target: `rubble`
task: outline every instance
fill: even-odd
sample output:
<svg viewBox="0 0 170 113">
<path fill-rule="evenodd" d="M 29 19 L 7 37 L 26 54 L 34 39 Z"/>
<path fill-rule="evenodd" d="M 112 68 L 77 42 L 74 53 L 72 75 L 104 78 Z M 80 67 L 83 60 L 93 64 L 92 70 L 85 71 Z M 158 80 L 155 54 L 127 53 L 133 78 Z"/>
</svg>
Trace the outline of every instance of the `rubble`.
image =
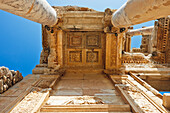
<svg viewBox="0 0 170 113">
<path fill-rule="evenodd" d="M 1 68 L 0 66 L 0 94 L 6 91 L 12 86 L 23 79 L 23 78 L 22 74 L 18 71 L 10 70 L 6 67 L 2 66 Z"/>
</svg>

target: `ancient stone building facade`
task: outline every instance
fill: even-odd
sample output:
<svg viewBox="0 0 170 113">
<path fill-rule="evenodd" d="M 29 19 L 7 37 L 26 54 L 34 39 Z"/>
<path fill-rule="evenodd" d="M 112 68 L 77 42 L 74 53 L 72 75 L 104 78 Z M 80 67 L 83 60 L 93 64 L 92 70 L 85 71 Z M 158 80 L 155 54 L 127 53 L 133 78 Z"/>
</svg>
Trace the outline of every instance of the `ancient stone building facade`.
<svg viewBox="0 0 170 113">
<path fill-rule="evenodd" d="M 157 41 L 156 44 L 156 51 L 154 53 L 155 56 L 154 59 L 156 61 L 163 64 L 169 64 L 170 62 L 170 37 L 169 30 L 170 32 L 170 20 L 169 15 L 168 17 L 157 19 L 159 20 L 155 22 L 155 26 L 157 29 L 156 38 L 157 36 L 156 41 Z"/>
<path fill-rule="evenodd" d="M 163 57 L 159 58 L 159 53 L 164 54 L 165 62 L 169 63 L 166 56 L 169 50 L 167 34 L 169 29 L 165 24 L 162 32 L 159 32 L 163 29 L 157 24 L 154 28 L 158 28 L 158 31 L 154 30 L 155 35 L 154 35 L 157 40 L 156 43 L 150 43 L 153 39 L 151 33 L 154 27 L 144 28 L 137 30 L 132 30 L 131 27 L 116 27 L 111 23 L 112 15 L 116 10 L 106 9 L 103 13 L 89 8 L 83 7 L 63 6 L 65 7 L 52 7 L 56 10 L 58 17 L 58 21 L 54 26 L 42 25 L 42 43 L 43 49 L 40 58 L 40 63 L 33 70 L 33 74 L 27 76 L 20 82 L 6 92 L 0 95 L 0 101 L 3 102 L 0 106 L 0 110 L 3 112 L 9 112 L 13 113 L 20 112 L 97 112 L 127 112 L 140 113 L 144 112 L 161 113 L 168 113 L 170 108 L 169 99 L 169 95 L 162 96 L 159 91 L 170 91 L 170 68 L 154 62 L 161 59 L 161 62 Z M 131 37 L 135 35 L 143 35 L 141 49 L 136 49 L 136 53 L 131 52 Z M 159 34 L 163 32 L 164 36 Z M 155 45 L 154 47 L 150 45 Z"/>
<path fill-rule="evenodd" d="M 121 67 L 121 63 L 122 45 L 119 44 L 122 42 L 122 36 L 117 34 L 113 33 L 112 29 L 113 27 L 111 23 L 110 18 L 112 14 L 115 10 L 106 9 L 105 12 L 99 12 L 88 8 L 72 7 L 54 7 L 58 12 L 59 17 L 59 21 L 57 25 L 51 28 L 47 26 L 42 26 L 43 39 L 43 49 L 41 55 L 40 63 L 33 71 L 33 73 L 43 73 L 47 70 L 52 71 L 58 71 L 60 67 L 60 69 L 69 69 L 77 67 L 82 68 L 90 68 L 88 67 L 110 70 L 110 71 Z"/>
<path fill-rule="evenodd" d="M 150 47 L 149 49 L 150 45 L 151 40 L 150 42 L 151 39 L 151 35 L 142 35 L 142 40 L 140 48 L 141 48 L 141 52 L 146 53 L 151 53 L 150 51 Z"/>
<path fill-rule="evenodd" d="M 62 111 L 58 109 L 58 105 L 52 102 L 57 101 L 61 95 L 78 95 L 83 97 L 74 97 L 74 99 L 68 101 L 66 105 L 60 104 L 66 106 L 71 104 L 75 105 L 78 98 L 82 100 L 84 105 L 86 101 L 88 104 L 90 100 L 95 98 L 84 97 L 84 95 L 93 95 L 98 94 L 99 89 L 93 89 L 90 81 L 97 82 L 92 80 L 92 76 L 88 76 L 90 80 L 88 78 L 88 89 L 86 82 L 86 76 L 93 74 L 97 77 L 103 77 L 103 72 L 108 75 L 108 76 L 115 85 L 116 91 L 120 91 L 122 95 L 128 103 L 134 103 L 133 101 L 127 100 L 132 98 L 134 99 L 138 98 L 137 106 L 141 106 L 136 108 L 135 109 L 136 105 L 130 104 L 133 112 L 146 111 L 150 109 L 140 103 L 147 102 L 146 97 L 141 95 L 147 95 L 148 98 L 151 98 L 151 101 L 157 105 L 159 109 L 155 108 L 153 104 L 148 103 L 147 105 L 151 107 L 153 112 L 166 111 L 164 107 L 160 104 L 153 101 L 158 100 L 161 104 L 163 96 L 156 90 L 161 90 L 161 86 L 163 91 L 169 90 L 169 73 L 168 68 L 157 64 L 155 59 L 153 46 L 152 39 L 153 35 L 158 38 L 156 34 L 160 33 L 158 29 L 158 31 L 152 26 L 147 28 L 143 28 L 138 30 L 132 30 L 132 27 L 118 29 L 113 26 L 111 22 L 111 16 L 115 10 L 107 9 L 103 12 L 99 12 L 92 9 L 81 7 L 76 7 L 69 6 L 65 7 L 53 7 L 57 11 L 59 17 L 58 22 L 55 26 L 51 27 L 44 25 L 42 27 L 42 41 L 43 49 L 41 54 L 40 63 L 33 70 L 33 74 L 38 75 L 40 74 L 43 78 L 42 82 L 36 87 L 40 87 L 44 83 L 47 88 L 53 88 L 51 92 L 48 100 L 44 106 L 39 109 L 43 112 L 48 111 Z M 131 37 L 137 35 L 142 35 L 141 48 L 131 50 Z M 142 93 L 136 89 L 142 90 L 149 91 L 155 96 L 151 97 L 146 93 Z M 106 85 L 100 80 L 98 87 L 102 88 L 103 85 L 106 90 L 110 91 Z M 100 98 L 102 101 L 96 100 L 99 105 L 105 102 L 105 95 L 104 98 Z M 65 79 L 73 80 L 75 82 L 71 83 L 68 81 L 64 85 Z M 110 96 L 110 100 L 117 98 L 120 96 L 114 97 Z M 82 87 L 79 89 L 73 89 L 80 85 Z M 55 110 L 49 107 L 54 104 Z M 123 101 L 117 99 L 118 103 L 122 103 Z M 45 80 L 47 76 L 51 78 L 49 80 Z M 50 84 L 50 80 L 53 82 L 56 84 Z M 63 97 L 64 100 L 69 97 Z M 61 81 L 57 82 L 60 78 L 61 77 Z M 55 85 L 59 82 L 59 86 Z M 125 107 L 127 112 L 128 107 Z M 59 75 L 63 75 L 65 77 L 62 77 Z M 75 76 L 77 80 L 73 79 Z M 110 94 L 109 92 L 104 95 Z M 16 107 L 13 112 L 18 108 Z M 158 45 L 161 42 L 157 42 Z M 98 75 L 99 72 L 102 75 Z M 104 78 L 102 80 L 106 82 Z M 101 93 L 105 93 L 100 90 Z M 57 76 L 56 80 L 54 78 Z M 75 84 L 78 85 L 71 86 Z M 136 85 L 138 87 L 133 87 Z M 118 109 L 120 110 L 120 105 Z M 66 109 L 65 111 L 70 111 Z M 79 84 L 83 84 L 82 86 Z M 130 98 L 126 96 L 130 96 Z M 78 105 L 81 103 L 77 103 Z M 134 96 L 139 95 L 141 96 Z"/>
</svg>

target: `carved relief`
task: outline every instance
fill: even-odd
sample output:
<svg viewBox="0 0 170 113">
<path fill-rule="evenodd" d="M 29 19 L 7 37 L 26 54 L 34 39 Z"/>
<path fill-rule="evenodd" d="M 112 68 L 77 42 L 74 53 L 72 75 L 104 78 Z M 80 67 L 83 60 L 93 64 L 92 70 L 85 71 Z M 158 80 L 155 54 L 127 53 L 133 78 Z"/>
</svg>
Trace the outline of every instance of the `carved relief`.
<svg viewBox="0 0 170 113">
<path fill-rule="evenodd" d="M 83 38 L 82 40 L 82 35 L 78 34 L 80 35 L 76 34 L 78 35 L 72 34 L 73 35 L 69 34 L 68 37 L 68 48 L 82 48 L 82 44 Z"/>
<path fill-rule="evenodd" d="M 74 62 L 80 62 L 81 64 L 82 60 L 82 51 L 69 51 L 69 62 L 73 63 Z"/>
<path fill-rule="evenodd" d="M 99 55 L 98 51 L 87 51 L 86 54 L 86 62 L 89 62 L 87 63 L 92 62 L 98 62 L 99 58 L 99 56 L 97 55 Z"/>
<path fill-rule="evenodd" d="M 122 57 L 122 63 L 128 63 L 128 64 L 133 63 L 137 63 L 138 64 L 143 63 L 147 64 L 145 63 L 151 63 L 150 59 L 147 59 L 148 56 L 146 56 L 142 53 L 127 53 L 129 52 L 125 53 Z"/>
<path fill-rule="evenodd" d="M 101 39 L 99 35 L 87 35 L 86 42 L 86 47 L 89 48 L 100 48 L 101 44 L 101 41 L 100 43 Z"/>
<path fill-rule="evenodd" d="M 66 36 L 67 41 L 66 44 L 66 54 L 65 58 L 67 58 L 66 62 L 67 62 L 66 64 L 70 66 L 81 66 L 96 65 L 101 65 L 103 64 L 102 59 L 102 43 L 101 45 L 102 33 L 100 32 L 68 32 Z"/>
</svg>

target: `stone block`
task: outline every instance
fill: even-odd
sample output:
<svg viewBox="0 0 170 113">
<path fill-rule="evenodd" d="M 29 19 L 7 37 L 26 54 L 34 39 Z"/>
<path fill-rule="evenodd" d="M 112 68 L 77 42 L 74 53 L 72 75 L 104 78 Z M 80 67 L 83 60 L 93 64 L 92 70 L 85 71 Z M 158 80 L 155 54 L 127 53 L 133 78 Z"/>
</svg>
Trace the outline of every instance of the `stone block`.
<svg viewBox="0 0 170 113">
<path fill-rule="evenodd" d="M 170 93 L 165 93 L 163 96 L 163 104 L 166 108 L 170 110 Z"/>
<path fill-rule="evenodd" d="M 47 68 L 45 67 L 35 67 L 32 71 L 33 74 L 44 74 L 47 70 Z"/>
</svg>

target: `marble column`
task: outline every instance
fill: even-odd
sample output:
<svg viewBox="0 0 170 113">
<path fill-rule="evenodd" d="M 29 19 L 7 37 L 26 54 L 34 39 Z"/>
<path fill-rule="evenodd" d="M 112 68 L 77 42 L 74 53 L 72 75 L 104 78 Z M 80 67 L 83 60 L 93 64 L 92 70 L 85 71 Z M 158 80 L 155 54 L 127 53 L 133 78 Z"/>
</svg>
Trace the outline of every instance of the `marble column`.
<svg viewBox="0 0 170 113">
<path fill-rule="evenodd" d="M 129 30 L 125 33 L 128 35 L 132 36 L 145 35 L 152 35 L 154 27 L 155 26 L 150 26 L 148 27 L 141 28 L 137 29 Z"/>
<path fill-rule="evenodd" d="M 138 24 L 153 20 L 170 15 L 169 7 L 170 5 L 170 0 L 128 0 L 127 2 L 114 13 L 112 17 L 112 23 L 114 27 L 127 27 L 129 26 Z"/>
<path fill-rule="evenodd" d="M 52 8 L 46 0 L 0 0 L 0 9 L 8 12 L 25 18 L 41 24 L 52 26 L 56 24 L 57 22 L 57 15 L 56 11 Z"/>
</svg>

